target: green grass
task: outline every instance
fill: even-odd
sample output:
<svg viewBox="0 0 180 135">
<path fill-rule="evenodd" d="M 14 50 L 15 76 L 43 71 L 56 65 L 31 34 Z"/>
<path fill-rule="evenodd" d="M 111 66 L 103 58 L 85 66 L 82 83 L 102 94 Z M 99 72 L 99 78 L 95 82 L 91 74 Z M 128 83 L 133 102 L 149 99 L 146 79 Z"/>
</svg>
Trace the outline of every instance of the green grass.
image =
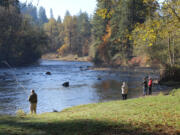
<svg viewBox="0 0 180 135">
<path fill-rule="evenodd" d="M 126 101 L 115 101 L 111 102 L 94 104 L 84 105 L 79 106 L 70 108 L 58 113 L 46 113 L 39 115 L 28 115 L 24 116 L 23 114 L 15 117 L 7 116 L 0 116 L 0 135 L 152 135 L 180 135 L 180 89 L 171 92 L 170 95 L 165 96 L 161 94 L 157 96 L 153 96 L 143 97 L 135 99 L 131 99 Z"/>
</svg>

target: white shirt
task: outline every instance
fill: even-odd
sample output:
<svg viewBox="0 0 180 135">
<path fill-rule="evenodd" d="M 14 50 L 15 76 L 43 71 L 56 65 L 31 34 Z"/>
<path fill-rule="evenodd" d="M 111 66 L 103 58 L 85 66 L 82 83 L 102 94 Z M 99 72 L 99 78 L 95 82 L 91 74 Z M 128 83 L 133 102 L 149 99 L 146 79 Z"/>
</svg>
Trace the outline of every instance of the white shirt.
<svg viewBox="0 0 180 135">
<path fill-rule="evenodd" d="M 123 84 L 121 88 L 122 92 L 122 94 L 127 94 L 128 92 L 128 88 L 127 84 Z"/>
</svg>

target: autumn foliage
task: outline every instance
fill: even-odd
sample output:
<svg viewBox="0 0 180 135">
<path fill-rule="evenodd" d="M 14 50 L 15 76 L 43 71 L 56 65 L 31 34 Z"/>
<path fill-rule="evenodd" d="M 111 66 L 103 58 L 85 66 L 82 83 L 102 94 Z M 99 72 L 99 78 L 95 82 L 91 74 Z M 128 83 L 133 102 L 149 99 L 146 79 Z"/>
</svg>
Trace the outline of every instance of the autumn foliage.
<svg viewBox="0 0 180 135">
<path fill-rule="evenodd" d="M 171 67 L 179 65 L 180 61 L 179 56 L 180 58 L 180 46 L 178 45 L 180 42 L 179 38 L 180 34 L 180 9 L 179 11 L 180 2 L 177 0 L 166 0 L 160 2 L 156 0 L 126 0 L 128 1 L 120 0 L 118 1 L 98 0 L 97 8 L 92 22 L 93 26 L 92 28 L 93 42 L 90 48 L 93 60 L 96 63 L 101 63 L 111 65 L 129 65 L 144 66 L 155 65 L 164 67 L 171 66 Z"/>
</svg>

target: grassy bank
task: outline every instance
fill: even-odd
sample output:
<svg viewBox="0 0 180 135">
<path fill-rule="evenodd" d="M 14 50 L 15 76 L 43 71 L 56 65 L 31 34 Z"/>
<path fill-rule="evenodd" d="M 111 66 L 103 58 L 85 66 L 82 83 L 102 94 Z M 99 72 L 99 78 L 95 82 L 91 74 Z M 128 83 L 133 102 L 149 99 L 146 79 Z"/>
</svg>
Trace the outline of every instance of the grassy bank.
<svg viewBox="0 0 180 135">
<path fill-rule="evenodd" d="M 132 99 L 125 101 L 116 101 L 104 103 L 92 104 L 79 106 L 67 109 L 61 112 L 57 113 L 47 113 L 35 116 L 30 115 L 13 117 L 7 116 L 0 116 L 0 135 L 50 135 L 140 135 L 144 134 L 161 135 L 180 135 L 180 89 L 173 92 L 169 95 L 165 96 L 161 94 L 157 96 L 151 96 L 134 99 Z"/>
</svg>

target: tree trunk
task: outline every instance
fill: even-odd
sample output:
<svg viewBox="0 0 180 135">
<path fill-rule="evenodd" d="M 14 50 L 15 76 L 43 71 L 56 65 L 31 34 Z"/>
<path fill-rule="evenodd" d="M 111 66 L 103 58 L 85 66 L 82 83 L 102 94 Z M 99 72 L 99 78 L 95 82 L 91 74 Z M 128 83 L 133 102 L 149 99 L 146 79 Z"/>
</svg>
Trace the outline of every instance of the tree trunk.
<svg viewBox="0 0 180 135">
<path fill-rule="evenodd" d="M 172 55 L 171 46 L 171 42 L 170 33 L 168 36 L 168 47 L 169 59 L 171 67 L 173 66 Z"/>
<path fill-rule="evenodd" d="M 69 43 L 70 46 L 70 53 L 72 53 L 72 33 L 70 31 L 69 36 L 69 38 L 70 42 L 69 40 L 70 44 Z"/>
<path fill-rule="evenodd" d="M 173 39 L 173 66 L 175 63 L 175 49 L 174 38 Z"/>
</svg>

